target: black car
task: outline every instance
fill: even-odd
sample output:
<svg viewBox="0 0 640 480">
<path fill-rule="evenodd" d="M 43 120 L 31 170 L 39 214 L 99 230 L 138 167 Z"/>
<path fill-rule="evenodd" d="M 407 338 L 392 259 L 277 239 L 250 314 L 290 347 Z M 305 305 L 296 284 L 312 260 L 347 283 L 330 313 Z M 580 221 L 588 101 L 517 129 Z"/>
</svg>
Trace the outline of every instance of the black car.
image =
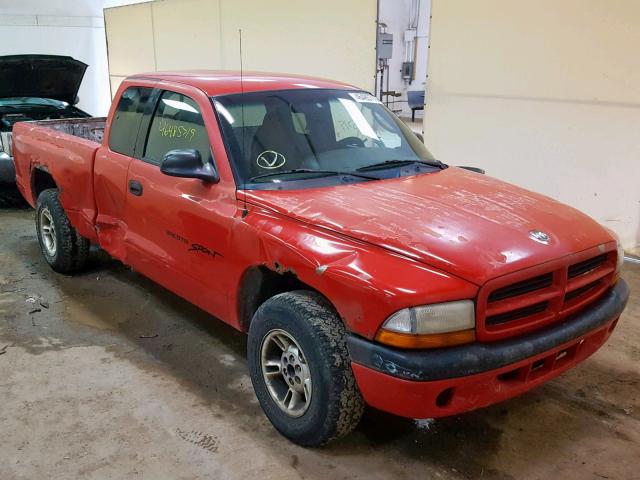
<svg viewBox="0 0 640 480">
<path fill-rule="evenodd" d="M 10 56 L 0 56 L 0 205 L 14 200 L 18 194 L 15 185 L 15 169 L 12 156 L 12 128 L 15 123 L 23 121 L 90 117 L 90 115 L 74 106 L 78 101 L 77 93 L 88 65 L 68 56 L 44 55 L 12 55 Z"/>
</svg>

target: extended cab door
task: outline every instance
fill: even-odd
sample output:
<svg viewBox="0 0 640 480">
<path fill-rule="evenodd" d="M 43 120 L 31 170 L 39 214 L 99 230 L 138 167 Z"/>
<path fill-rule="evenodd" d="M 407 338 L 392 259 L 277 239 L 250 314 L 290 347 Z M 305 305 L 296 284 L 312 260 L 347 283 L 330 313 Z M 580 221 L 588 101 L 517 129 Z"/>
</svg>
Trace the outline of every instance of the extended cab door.
<svg viewBox="0 0 640 480">
<path fill-rule="evenodd" d="M 199 151 L 203 162 L 215 165 L 212 149 L 211 130 L 218 129 L 209 98 L 201 92 L 182 86 L 175 86 L 175 90 L 160 90 L 154 112 L 150 116 L 138 143 L 141 150 L 140 158 L 133 158 L 129 168 L 127 182 L 126 220 L 128 227 L 126 239 L 128 263 L 144 274 L 213 314 L 224 318 L 229 278 L 225 273 L 231 259 L 229 241 L 233 218 L 237 210 L 235 196 L 235 184 L 224 178 L 218 183 L 206 182 L 198 179 L 170 177 L 160 172 L 160 164 L 165 154 L 173 149 L 195 149 Z"/>
<path fill-rule="evenodd" d="M 130 163 L 135 155 L 139 130 L 146 112 L 154 106 L 153 97 L 155 93 L 151 82 L 148 86 L 129 86 L 125 82 L 117 99 L 117 104 L 110 114 L 110 121 L 103 146 L 97 150 L 94 166 L 94 189 L 98 215 L 96 221 L 99 242 L 102 248 L 116 258 L 126 262 L 126 253 L 124 238 L 127 230 L 125 206 L 128 198 L 127 189 L 127 179 Z"/>
</svg>

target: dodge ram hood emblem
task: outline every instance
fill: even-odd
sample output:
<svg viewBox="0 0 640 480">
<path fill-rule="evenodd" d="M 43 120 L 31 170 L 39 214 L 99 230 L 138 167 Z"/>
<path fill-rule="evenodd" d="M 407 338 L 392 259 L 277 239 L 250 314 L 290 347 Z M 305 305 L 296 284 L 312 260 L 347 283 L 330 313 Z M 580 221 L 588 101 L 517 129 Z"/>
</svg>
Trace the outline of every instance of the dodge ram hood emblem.
<svg viewBox="0 0 640 480">
<path fill-rule="evenodd" d="M 549 244 L 550 238 L 548 234 L 542 231 L 538 230 L 533 230 L 529 232 L 529 237 L 533 240 L 540 243 L 545 244 Z"/>
<path fill-rule="evenodd" d="M 286 158 L 280 153 L 271 150 L 267 150 L 258 155 L 256 160 L 257 164 L 260 168 L 267 169 L 276 169 L 282 167 L 286 162 Z"/>
</svg>

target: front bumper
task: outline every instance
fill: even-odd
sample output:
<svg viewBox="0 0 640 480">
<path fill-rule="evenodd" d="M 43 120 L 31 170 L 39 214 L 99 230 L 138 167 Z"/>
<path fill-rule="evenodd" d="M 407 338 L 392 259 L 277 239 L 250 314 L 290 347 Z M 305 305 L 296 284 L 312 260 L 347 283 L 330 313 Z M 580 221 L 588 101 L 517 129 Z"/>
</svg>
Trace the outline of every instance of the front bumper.
<svg viewBox="0 0 640 480">
<path fill-rule="evenodd" d="M 347 340 L 354 373 L 365 401 L 373 407 L 399 415 L 412 418 L 426 418 L 448 416 L 486 406 L 522 393 L 554 377 L 578 364 L 600 348 L 606 342 L 626 305 L 629 295 L 628 285 L 622 279 L 598 300 L 583 311 L 552 327 L 520 337 L 493 343 L 476 343 L 464 346 L 428 351 L 411 351 L 392 348 L 352 335 Z"/>
<path fill-rule="evenodd" d="M 15 184 L 16 178 L 16 173 L 13 158 L 4 152 L 0 152 L 0 184 Z"/>
</svg>

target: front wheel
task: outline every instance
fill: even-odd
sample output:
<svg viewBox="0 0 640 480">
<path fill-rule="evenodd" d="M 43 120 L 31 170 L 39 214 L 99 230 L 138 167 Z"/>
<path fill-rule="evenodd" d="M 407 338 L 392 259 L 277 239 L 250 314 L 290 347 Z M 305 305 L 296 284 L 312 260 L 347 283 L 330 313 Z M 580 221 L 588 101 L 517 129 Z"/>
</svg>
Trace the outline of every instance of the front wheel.
<svg viewBox="0 0 640 480">
<path fill-rule="evenodd" d="M 302 446 L 319 446 L 346 435 L 356 427 L 364 411 L 364 404 L 351 369 L 346 343 L 344 325 L 327 301 L 319 295 L 308 291 L 295 291 L 277 295 L 265 302 L 256 312 L 249 329 L 248 358 L 252 383 L 258 399 L 266 415 L 277 430 L 288 439 Z"/>
<path fill-rule="evenodd" d="M 55 188 L 42 191 L 37 199 L 36 212 L 36 219 L 37 235 L 43 256 L 52 269 L 60 273 L 70 273 L 82 269 L 86 263 L 89 256 L 90 242 L 85 238 L 79 235 L 70 223 L 58 197 L 58 192 Z"/>
</svg>

